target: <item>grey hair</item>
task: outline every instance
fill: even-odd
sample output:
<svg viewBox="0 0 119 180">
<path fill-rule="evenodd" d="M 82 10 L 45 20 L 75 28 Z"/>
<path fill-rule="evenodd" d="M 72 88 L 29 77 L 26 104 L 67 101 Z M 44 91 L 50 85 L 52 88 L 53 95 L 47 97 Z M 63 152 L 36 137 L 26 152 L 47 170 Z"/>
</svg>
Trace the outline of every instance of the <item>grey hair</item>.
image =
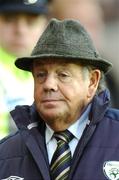
<svg viewBox="0 0 119 180">
<path fill-rule="evenodd" d="M 98 86 L 96 93 L 96 94 L 100 94 L 99 93 L 107 88 L 106 86 L 105 75 L 103 71 L 102 71 L 98 68 L 100 71 L 101 72 L 101 76 Z M 94 66 L 90 65 L 83 65 L 84 69 L 86 68 L 90 73 L 92 70 L 98 69 Z"/>
</svg>

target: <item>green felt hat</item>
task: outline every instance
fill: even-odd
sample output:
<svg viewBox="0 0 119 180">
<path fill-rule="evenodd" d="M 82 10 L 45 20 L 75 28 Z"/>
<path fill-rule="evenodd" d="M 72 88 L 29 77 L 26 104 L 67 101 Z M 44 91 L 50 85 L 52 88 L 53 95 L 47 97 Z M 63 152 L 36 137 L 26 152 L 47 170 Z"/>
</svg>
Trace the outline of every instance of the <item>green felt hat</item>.
<svg viewBox="0 0 119 180">
<path fill-rule="evenodd" d="M 112 66 L 112 64 L 104 59 L 100 57 L 100 56 L 93 44 L 93 43 L 89 35 L 85 29 L 80 23 L 79 21 L 70 19 L 61 21 L 56 19 L 51 19 L 46 29 L 38 41 L 31 54 L 31 56 L 27 57 L 18 58 L 15 63 L 16 66 L 22 70 L 31 71 L 31 66 L 33 62 L 33 61 L 38 60 L 40 61 L 42 59 L 47 62 L 48 57 L 49 58 L 54 58 L 57 60 L 63 58 L 67 60 L 67 63 L 69 59 L 75 62 L 77 59 L 80 63 L 84 63 L 86 65 L 92 65 L 98 68 L 106 73 Z"/>
</svg>

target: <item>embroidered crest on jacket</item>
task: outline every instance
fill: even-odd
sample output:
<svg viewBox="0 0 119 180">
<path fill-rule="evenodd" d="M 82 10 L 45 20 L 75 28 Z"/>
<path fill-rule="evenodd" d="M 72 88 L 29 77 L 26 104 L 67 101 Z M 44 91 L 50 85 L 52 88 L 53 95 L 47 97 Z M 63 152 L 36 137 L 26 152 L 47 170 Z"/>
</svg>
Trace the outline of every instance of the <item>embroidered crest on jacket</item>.
<svg viewBox="0 0 119 180">
<path fill-rule="evenodd" d="M 119 180 L 119 161 L 106 161 L 105 163 L 104 161 L 103 169 L 105 176 L 110 180 Z"/>
<path fill-rule="evenodd" d="M 24 4 L 34 4 L 39 0 L 24 0 Z"/>
<path fill-rule="evenodd" d="M 23 180 L 25 179 L 17 176 L 11 176 L 10 177 L 3 179 L 0 180 Z"/>
</svg>

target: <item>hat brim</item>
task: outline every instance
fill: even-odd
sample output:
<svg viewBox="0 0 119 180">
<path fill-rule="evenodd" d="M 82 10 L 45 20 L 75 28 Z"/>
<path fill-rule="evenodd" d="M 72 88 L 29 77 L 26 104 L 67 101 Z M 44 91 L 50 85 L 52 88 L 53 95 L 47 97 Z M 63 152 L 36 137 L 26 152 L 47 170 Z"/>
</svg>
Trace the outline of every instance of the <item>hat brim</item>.
<svg viewBox="0 0 119 180">
<path fill-rule="evenodd" d="M 0 9 L 0 13 L 5 13 L 3 14 L 7 13 L 22 12 L 36 14 L 47 14 L 48 10 L 46 5 L 36 6 L 31 5 L 33 6 L 28 5 L 30 6 L 21 5 L 17 4 L 13 6 L 14 5 L 9 5 L 9 4 L 5 6 L 1 6 Z"/>
<path fill-rule="evenodd" d="M 56 58 L 57 60 L 63 58 L 69 60 L 67 59 L 72 59 L 75 63 L 75 60 L 77 60 L 81 63 L 88 65 L 92 65 L 97 68 L 101 70 L 105 73 L 107 73 L 111 68 L 112 66 L 113 65 L 106 60 L 104 59 L 92 59 L 86 58 L 88 59 L 81 57 L 69 56 L 68 55 L 64 57 L 64 55 L 60 55 L 48 54 L 41 54 L 43 55 L 33 56 L 27 57 L 17 58 L 15 62 L 16 67 L 23 70 L 27 71 L 31 71 L 33 61 L 36 60 L 46 59 L 47 61 L 47 58 Z"/>
</svg>

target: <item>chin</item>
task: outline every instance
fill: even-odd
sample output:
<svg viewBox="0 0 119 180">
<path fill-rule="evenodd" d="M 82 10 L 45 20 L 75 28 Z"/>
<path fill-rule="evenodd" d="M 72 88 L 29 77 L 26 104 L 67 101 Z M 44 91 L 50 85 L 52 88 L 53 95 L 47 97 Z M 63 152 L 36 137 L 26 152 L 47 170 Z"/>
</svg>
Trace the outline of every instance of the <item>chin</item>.
<svg viewBox="0 0 119 180">
<path fill-rule="evenodd" d="M 47 119 L 56 119 L 62 117 L 63 114 L 64 116 L 64 113 L 60 111 L 59 112 L 59 108 L 57 109 L 58 108 L 54 109 L 47 109 L 43 111 L 39 111 L 39 112 L 41 115 L 42 116 L 46 118 Z"/>
<path fill-rule="evenodd" d="M 58 114 L 54 113 L 49 112 L 51 113 L 46 112 L 48 113 L 40 113 L 40 115 L 44 120 L 49 121 L 53 121 L 59 117 Z"/>
</svg>

